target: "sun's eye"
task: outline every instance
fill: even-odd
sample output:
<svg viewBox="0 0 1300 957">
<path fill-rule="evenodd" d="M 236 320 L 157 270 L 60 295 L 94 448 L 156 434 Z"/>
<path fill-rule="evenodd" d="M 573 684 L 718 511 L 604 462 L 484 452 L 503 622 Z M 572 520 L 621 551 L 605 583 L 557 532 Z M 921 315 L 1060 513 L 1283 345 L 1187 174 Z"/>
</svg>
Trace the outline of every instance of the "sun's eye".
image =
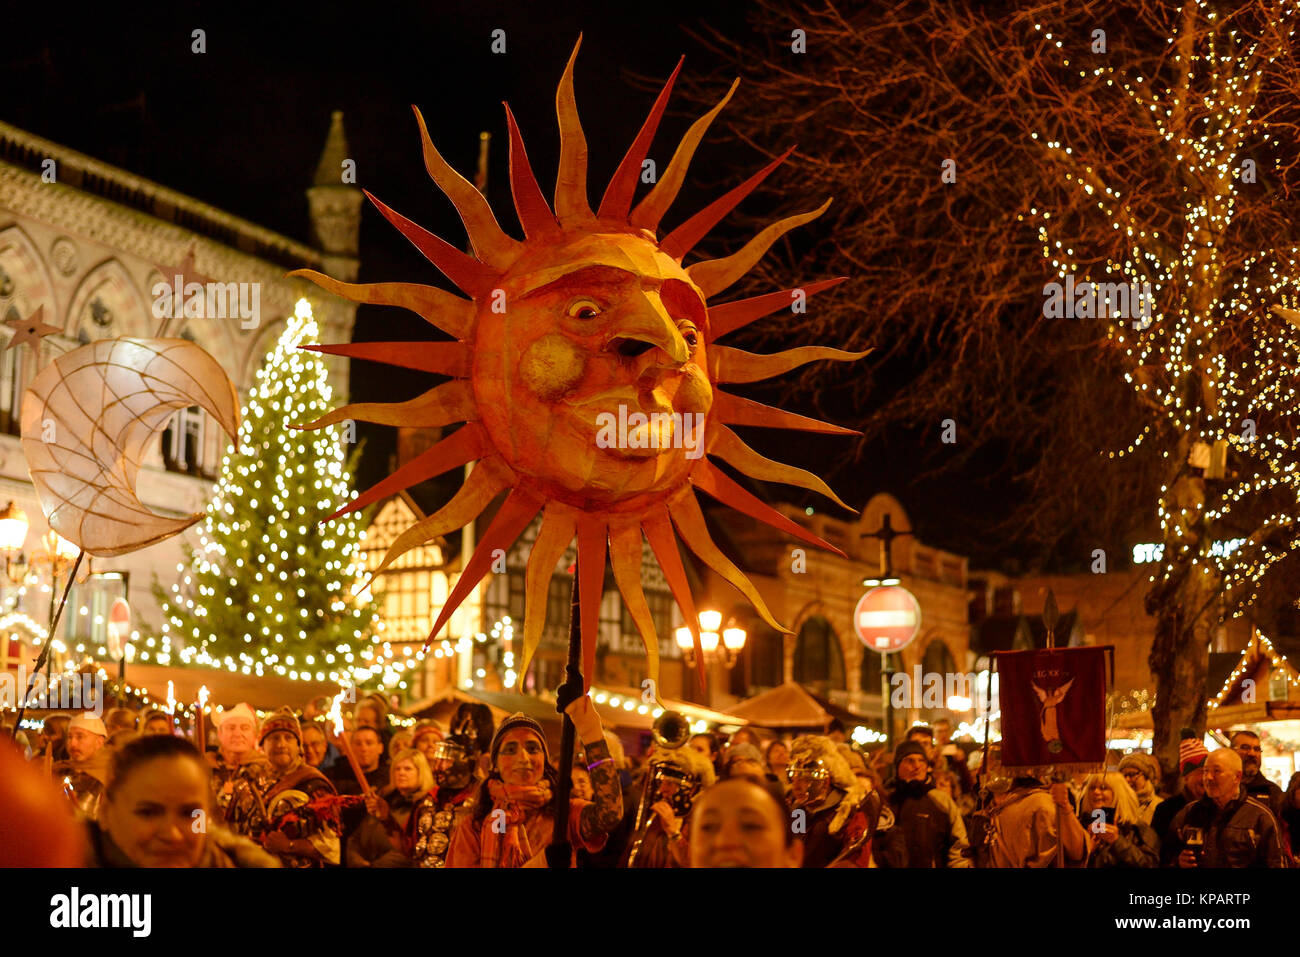
<svg viewBox="0 0 1300 957">
<path fill-rule="evenodd" d="M 685 342 L 690 349 L 694 351 L 700 340 L 700 336 L 698 331 L 692 324 L 688 323 L 679 328 Z"/>
<path fill-rule="evenodd" d="M 568 310 L 568 315 L 571 317 L 585 320 L 589 320 L 594 318 L 600 314 L 601 310 L 598 304 L 589 299 L 580 299 L 571 304 Z"/>
</svg>

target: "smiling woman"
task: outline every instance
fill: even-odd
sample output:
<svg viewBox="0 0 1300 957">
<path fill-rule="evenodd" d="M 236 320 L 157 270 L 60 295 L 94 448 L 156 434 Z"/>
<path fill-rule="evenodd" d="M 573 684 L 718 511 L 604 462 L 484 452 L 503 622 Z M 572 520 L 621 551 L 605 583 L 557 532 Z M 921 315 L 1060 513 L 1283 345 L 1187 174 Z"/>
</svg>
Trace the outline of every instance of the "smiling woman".
<svg viewBox="0 0 1300 957">
<path fill-rule="evenodd" d="M 448 850 L 447 867 L 501 867 L 546 866 L 543 852 L 553 839 L 559 777 L 551 762 L 541 725 L 519 712 L 502 721 L 491 743 L 492 770 L 480 788 L 474 811 L 457 825 Z M 581 696 L 566 708 L 590 761 L 587 767 L 594 799 L 571 798 L 568 806 L 567 839 L 575 854 L 579 847 L 593 854 L 603 849 L 610 832 L 619 824 L 624 810 L 619 776 L 603 734 L 602 726 L 589 697 Z"/>
<path fill-rule="evenodd" d="M 131 742 L 115 754 L 110 782 L 97 821 L 89 823 L 92 865 L 102 867 L 188 868 L 195 867 L 279 867 L 279 863 L 250 841 L 220 829 L 212 820 L 212 798 L 207 767 L 194 747 L 183 739 L 169 736 L 148 736 Z"/>
</svg>

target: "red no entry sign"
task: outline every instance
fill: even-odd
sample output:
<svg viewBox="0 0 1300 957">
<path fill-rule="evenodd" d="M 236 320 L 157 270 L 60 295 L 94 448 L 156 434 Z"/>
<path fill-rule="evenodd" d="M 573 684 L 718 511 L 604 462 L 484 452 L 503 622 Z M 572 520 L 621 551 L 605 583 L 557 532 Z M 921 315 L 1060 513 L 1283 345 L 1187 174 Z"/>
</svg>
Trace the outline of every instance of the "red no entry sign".
<svg viewBox="0 0 1300 957">
<path fill-rule="evenodd" d="M 130 606 L 124 598 L 117 598 L 111 607 L 106 626 L 108 651 L 112 657 L 121 657 L 124 652 L 124 645 L 129 633 L 130 623 Z"/>
<path fill-rule="evenodd" d="M 921 620 L 919 604 L 912 594 L 900 586 L 891 585 L 873 588 L 866 592 L 857 604 L 854 614 L 854 628 L 861 641 L 871 650 L 880 653 L 890 653 L 900 651 L 913 641 L 919 631 Z"/>
</svg>

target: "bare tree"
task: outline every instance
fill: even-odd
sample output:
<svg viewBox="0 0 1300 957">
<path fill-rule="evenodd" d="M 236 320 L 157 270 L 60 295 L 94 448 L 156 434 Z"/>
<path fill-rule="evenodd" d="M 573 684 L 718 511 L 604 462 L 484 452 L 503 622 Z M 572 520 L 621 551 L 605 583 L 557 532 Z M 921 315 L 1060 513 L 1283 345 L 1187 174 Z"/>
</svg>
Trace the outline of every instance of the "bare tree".
<svg viewBox="0 0 1300 957">
<path fill-rule="evenodd" d="M 1021 476 L 1027 499 L 1014 520 L 1022 541 L 1052 542 L 1071 510 L 1087 509 L 1122 533 L 1153 512 L 1164 551 L 1147 600 L 1158 626 L 1150 664 L 1156 680 L 1156 749 L 1166 767 L 1174 767 L 1180 726 L 1204 727 L 1206 650 L 1219 617 L 1248 609 L 1265 575 L 1300 545 L 1293 518 L 1299 474 L 1292 415 L 1299 341 L 1285 313 L 1271 313 L 1296 278 L 1292 200 L 1300 79 L 1290 57 L 1295 4 L 1274 0 L 1216 6 L 1197 0 L 1181 5 L 1046 2 L 1029 9 L 930 0 L 845 13 L 830 3 L 792 13 L 764 3 L 755 28 L 772 42 L 765 53 L 741 52 L 723 36 L 704 38 L 748 75 L 751 97 L 732 130 L 742 142 L 778 150 L 793 130 L 813 130 L 781 190 L 836 194 L 839 214 L 814 247 L 785 250 L 791 259 L 855 276 L 850 292 L 780 328 L 878 348 L 885 364 L 922 357 L 920 378 L 875 410 L 867 392 L 857 412 L 870 431 L 946 415 L 969 423 L 967 456 L 984 443 L 1018 437 L 1045 452 L 1039 464 Z M 827 380 L 803 379 L 824 394 Z"/>
</svg>

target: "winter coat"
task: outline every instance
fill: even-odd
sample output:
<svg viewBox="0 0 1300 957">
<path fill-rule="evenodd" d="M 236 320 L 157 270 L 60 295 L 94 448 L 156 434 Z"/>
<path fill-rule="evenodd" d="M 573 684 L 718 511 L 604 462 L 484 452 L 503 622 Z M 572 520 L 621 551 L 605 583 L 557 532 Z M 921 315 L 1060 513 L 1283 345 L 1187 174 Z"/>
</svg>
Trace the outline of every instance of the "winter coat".
<svg viewBox="0 0 1300 957">
<path fill-rule="evenodd" d="M 1057 851 L 1059 842 L 1058 819 L 1064 816 L 1046 789 L 1041 787 L 1019 787 L 1012 791 L 1005 802 L 995 808 L 989 818 L 986 850 L 988 867 L 1045 868 L 1057 866 Z M 1066 867 L 1083 866 L 1085 859 L 1072 859 L 1063 854 L 1062 860 Z"/>
<path fill-rule="evenodd" d="M 278 860 L 249 839 L 236 835 L 217 825 L 209 824 L 206 845 L 198 867 L 203 868 L 277 868 L 281 866 Z M 85 866 L 101 868 L 134 868 L 138 867 L 96 822 L 87 822 L 90 852 Z"/>
<path fill-rule="evenodd" d="M 894 815 L 894 830 L 901 831 L 906 851 L 906 868 L 971 867 L 971 861 L 966 852 L 969 847 L 965 825 L 957 805 L 947 793 L 934 788 L 932 779 L 928 778 L 923 782 L 898 782 L 889 796 L 889 803 Z M 898 866 L 895 862 L 883 857 L 877 862 L 882 866 Z"/>
<path fill-rule="evenodd" d="M 1286 867 L 1287 863 L 1277 822 L 1267 805 L 1248 794 L 1243 787 L 1235 798 L 1222 809 L 1208 796 L 1183 808 L 1174 818 L 1162 848 L 1161 859 L 1164 867 L 1178 867 L 1178 856 L 1186 846 L 1182 827 L 1200 827 L 1204 835 L 1200 866 L 1206 868 L 1227 868 Z"/>
<path fill-rule="evenodd" d="M 1159 863 L 1160 842 L 1153 828 L 1144 824 L 1115 824 L 1119 835 L 1110 845 L 1099 843 L 1093 844 L 1087 863 L 1087 868 L 1156 868 Z M 1082 818 L 1081 823 L 1088 830 L 1090 822 Z"/>
<path fill-rule="evenodd" d="M 1189 803 L 1189 798 L 1185 790 L 1166 799 L 1156 808 L 1151 821 L 1151 826 L 1159 840 L 1163 843 L 1167 836 L 1171 823 L 1178 812 Z"/>
</svg>

